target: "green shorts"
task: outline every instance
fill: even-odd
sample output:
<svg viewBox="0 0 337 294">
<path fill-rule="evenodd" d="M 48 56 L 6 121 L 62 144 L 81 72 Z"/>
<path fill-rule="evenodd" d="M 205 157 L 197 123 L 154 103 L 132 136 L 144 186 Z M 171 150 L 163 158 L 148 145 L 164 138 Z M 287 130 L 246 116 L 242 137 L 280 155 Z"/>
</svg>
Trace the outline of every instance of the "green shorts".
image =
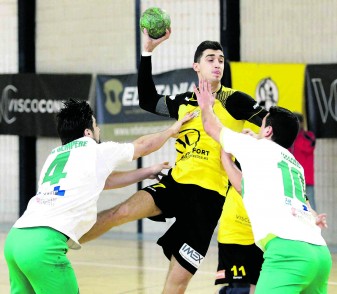
<svg viewBox="0 0 337 294">
<path fill-rule="evenodd" d="M 331 255 L 327 246 L 321 246 L 310 244 L 305 242 L 282 239 L 277 237 L 267 243 L 266 250 L 264 254 L 264 261 L 258 282 L 256 287 L 255 294 L 271 294 L 297 293 L 320 294 L 327 293 L 328 280 L 332 265 Z"/>
<path fill-rule="evenodd" d="M 53 229 L 46 227 L 35 227 L 31 228 L 12 228 L 6 238 L 4 251 L 6 260 L 8 265 L 11 290 L 11 293 L 30 294 L 30 293 L 45 294 L 58 294 L 63 293 L 72 294 L 79 293 L 77 281 L 74 271 L 66 254 L 68 250 L 67 237 L 61 233 Z"/>
</svg>

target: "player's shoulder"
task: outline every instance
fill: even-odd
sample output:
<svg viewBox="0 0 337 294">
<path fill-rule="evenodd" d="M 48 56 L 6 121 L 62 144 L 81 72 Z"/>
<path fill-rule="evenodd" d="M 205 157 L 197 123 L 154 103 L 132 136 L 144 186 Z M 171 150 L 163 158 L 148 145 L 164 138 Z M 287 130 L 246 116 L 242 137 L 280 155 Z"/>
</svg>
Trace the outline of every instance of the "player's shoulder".
<svg viewBox="0 0 337 294">
<path fill-rule="evenodd" d="M 166 100 L 169 101 L 169 100 L 179 104 L 193 104 L 197 103 L 197 99 L 194 93 L 192 92 L 186 92 L 182 93 L 174 95 L 170 95 L 166 96 Z"/>
<path fill-rule="evenodd" d="M 226 104 L 229 103 L 229 104 L 234 103 L 235 105 L 239 104 L 244 103 L 247 101 L 249 101 L 253 100 L 253 98 L 247 94 L 241 91 L 231 88 L 223 86 L 222 87 L 216 94 L 218 101 L 219 99 L 226 108 Z"/>
<path fill-rule="evenodd" d="M 219 91 L 220 92 L 222 92 L 232 94 L 235 92 L 237 92 L 237 90 L 235 89 L 224 86 L 223 85 Z"/>
<path fill-rule="evenodd" d="M 228 95 L 233 97 L 231 98 L 236 98 L 247 99 L 245 98 L 254 99 L 249 95 L 248 94 L 236 89 L 228 88 L 224 87 L 225 91 L 229 93 L 231 95 Z"/>
</svg>

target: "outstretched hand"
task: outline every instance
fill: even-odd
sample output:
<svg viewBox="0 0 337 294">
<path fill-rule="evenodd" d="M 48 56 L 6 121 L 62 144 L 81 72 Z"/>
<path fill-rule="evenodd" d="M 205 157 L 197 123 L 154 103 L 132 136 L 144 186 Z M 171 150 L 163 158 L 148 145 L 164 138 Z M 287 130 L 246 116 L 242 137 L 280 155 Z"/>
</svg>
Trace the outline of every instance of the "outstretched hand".
<svg viewBox="0 0 337 294">
<path fill-rule="evenodd" d="M 156 164 L 150 167 L 151 174 L 148 177 L 148 179 L 155 179 L 159 181 L 164 176 L 166 176 L 167 175 L 163 173 L 163 170 L 167 170 L 171 168 L 171 167 L 168 162 L 162 162 L 164 163 Z"/>
<path fill-rule="evenodd" d="M 194 92 L 197 98 L 199 106 L 202 109 L 204 109 L 208 107 L 212 107 L 214 103 L 215 99 L 214 95 L 212 94 L 211 85 L 207 80 L 201 79 L 199 81 L 199 87 L 198 89 L 195 85 L 194 88 Z"/>
<path fill-rule="evenodd" d="M 321 229 L 326 228 L 328 227 L 327 222 L 327 214 L 325 213 L 321 213 L 323 214 L 318 214 L 316 217 L 316 225 L 320 227 Z"/>
<path fill-rule="evenodd" d="M 147 29 L 145 29 L 143 30 L 144 36 L 144 51 L 148 52 L 152 52 L 158 45 L 166 40 L 170 37 L 171 32 L 171 28 L 170 28 L 166 30 L 166 34 L 162 37 L 157 39 L 154 39 L 149 36 Z"/>
<path fill-rule="evenodd" d="M 172 131 L 173 132 L 172 137 L 176 137 L 178 134 L 180 130 L 182 125 L 186 122 L 193 118 L 198 114 L 194 112 L 189 112 L 180 120 L 175 122 L 170 128 Z"/>
</svg>

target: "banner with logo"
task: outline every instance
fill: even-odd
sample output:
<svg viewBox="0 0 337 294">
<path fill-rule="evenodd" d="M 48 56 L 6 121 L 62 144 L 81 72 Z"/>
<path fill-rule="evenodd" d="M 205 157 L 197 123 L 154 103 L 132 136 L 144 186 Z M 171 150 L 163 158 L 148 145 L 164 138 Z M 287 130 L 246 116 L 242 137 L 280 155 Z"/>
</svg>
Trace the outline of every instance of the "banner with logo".
<svg viewBox="0 0 337 294">
<path fill-rule="evenodd" d="M 265 64 L 238 62 L 231 62 L 232 88 L 242 91 L 250 95 L 259 102 L 258 103 L 268 109 L 272 106 L 277 105 L 299 113 L 303 113 L 304 101 L 304 88 L 305 66 L 304 64 Z"/>
<path fill-rule="evenodd" d="M 143 110 L 139 106 L 137 83 L 137 74 L 130 74 L 126 75 L 98 75 L 96 83 L 96 118 L 101 130 L 102 140 L 129 141 L 143 135 L 159 131 L 171 124 L 172 122 L 169 118 L 153 114 Z M 193 87 L 197 82 L 197 76 L 193 69 L 180 69 L 152 76 L 159 94 L 168 95 L 173 95 L 189 91 L 193 91 Z"/>
<path fill-rule="evenodd" d="M 0 134 L 4 134 L 26 136 L 40 136 L 57 137 L 55 114 L 59 111 L 62 106 L 62 101 L 72 98 L 83 100 L 88 100 L 92 80 L 92 76 L 88 74 L 8 74 L 4 75 L 0 75 L 0 88 L 1 92 L 0 111 Z"/>
<path fill-rule="evenodd" d="M 308 129 L 314 132 L 317 138 L 337 138 L 337 64 L 322 64 L 320 65 L 308 65 L 306 71 L 306 94 L 307 102 L 306 106 Z"/>
</svg>

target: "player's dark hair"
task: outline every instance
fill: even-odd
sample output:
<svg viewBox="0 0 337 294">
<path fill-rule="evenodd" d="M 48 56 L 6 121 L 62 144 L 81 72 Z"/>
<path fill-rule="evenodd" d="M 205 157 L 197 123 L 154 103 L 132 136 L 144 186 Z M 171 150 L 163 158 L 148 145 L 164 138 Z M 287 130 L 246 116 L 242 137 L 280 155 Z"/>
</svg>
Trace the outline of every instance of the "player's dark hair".
<svg viewBox="0 0 337 294">
<path fill-rule="evenodd" d="M 278 106 L 274 106 L 269 109 L 269 114 L 266 120 L 266 126 L 272 126 L 273 130 L 272 140 L 278 144 L 285 148 L 289 148 L 293 143 L 298 133 L 299 129 L 299 122 L 297 116 L 293 113 L 287 109 Z"/>
<path fill-rule="evenodd" d="M 85 101 L 81 100 L 70 99 L 64 102 L 64 106 L 56 116 L 57 120 L 57 129 L 58 133 L 63 145 L 80 138 L 84 136 L 85 129 L 89 129 L 94 131 L 93 126 L 93 112 L 89 104 Z"/>
<path fill-rule="evenodd" d="M 303 123 L 304 121 L 303 115 L 301 113 L 295 112 L 294 113 L 298 119 L 300 123 Z"/>
<path fill-rule="evenodd" d="M 200 60 L 204 51 L 208 49 L 215 50 L 221 50 L 223 53 L 223 49 L 220 43 L 216 41 L 210 41 L 206 40 L 201 43 L 200 44 L 197 48 L 195 52 L 194 58 L 194 62 L 196 63 L 200 62 Z"/>
</svg>

